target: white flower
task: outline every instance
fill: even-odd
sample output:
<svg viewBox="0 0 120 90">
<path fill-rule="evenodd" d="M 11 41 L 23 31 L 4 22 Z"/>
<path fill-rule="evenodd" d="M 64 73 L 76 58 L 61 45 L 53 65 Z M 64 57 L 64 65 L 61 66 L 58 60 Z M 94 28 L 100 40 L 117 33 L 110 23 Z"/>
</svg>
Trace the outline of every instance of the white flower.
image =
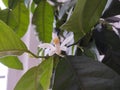
<svg viewBox="0 0 120 90">
<path fill-rule="evenodd" d="M 62 2 L 63 3 L 71 0 L 57 0 L 58 2 Z"/>
<path fill-rule="evenodd" d="M 67 46 L 64 45 L 68 44 L 73 38 L 73 34 L 72 34 L 69 36 L 64 40 L 63 41 L 60 45 L 60 40 L 58 36 L 56 35 L 58 34 L 52 33 L 52 38 L 53 44 L 45 43 L 39 45 L 38 47 L 42 48 L 43 49 L 48 49 L 47 55 L 48 54 L 50 56 L 54 55 L 55 54 L 56 54 L 63 57 L 63 54 L 62 56 L 61 51 L 65 51 L 66 53 L 67 49 Z"/>
<path fill-rule="evenodd" d="M 117 22 L 111 23 L 109 24 L 111 24 L 113 29 L 116 34 L 120 37 L 119 31 L 120 27 L 120 21 Z M 120 19 L 120 15 L 115 15 L 117 16 L 113 16 L 116 17 Z"/>
</svg>

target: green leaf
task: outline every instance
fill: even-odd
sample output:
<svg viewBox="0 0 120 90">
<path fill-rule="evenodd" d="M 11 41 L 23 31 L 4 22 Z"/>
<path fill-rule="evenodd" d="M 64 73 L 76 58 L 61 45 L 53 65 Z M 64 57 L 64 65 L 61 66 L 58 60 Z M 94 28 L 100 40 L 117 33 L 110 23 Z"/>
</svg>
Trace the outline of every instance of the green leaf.
<svg viewBox="0 0 120 90">
<path fill-rule="evenodd" d="M 51 75 L 52 77 L 53 63 L 53 59 L 51 56 L 49 59 L 44 61 L 41 65 L 40 68 L 40 72 L 41 76 L 40 79 L 39 79 L 41 84 L 43 88 L 43 90 L 48 90 L 50 85 Z"/>
<path fill-rule="evenodd" d="M 8 57 L 0 58 L 0 62 L 5 65 L 9 68 L 18 69 L 22 70 L 23 69 L 23 65 L 22 64 L 17 57 L 13 56 L 6 56 Z"/>
<path fill-rule="evenodd" d="M 53 13 L 53 9 L 51 5 L 45 0 L 42 0 L 38 5 L 35 11 L 33 17 L 33 21 L 32 22 L 35 26 L 36 24 L 36 30 L 38 33 L 40 41 L 41 40 L 44 42 L 50 42 L 52 37 L 53 23 L 54 17 Z"/>
<path fill-rule="evenodd" d="M 39 82 L 39 77 L 41 77 L 37 74 L 38 70 L 38 67 L 34 67 L 32 68 L 26 72 L 23 76 L 19 81 L 14 89 L 15 90 L 43 90 L 41 84 Z"/>
<path fill-rule="evenodd" d="M 13 29 L 15 28 L 18 22 L 17 21 L 15 17 L 13 12 L 9 9 L 4 9 L 6 10 L 1 10 L 0 13 L 0 19 L 3 21 Z"/>
<path fill-rule="evenodd" d="M 70 57 L 66 57 L 63 61 L 62 59 L 58 64 L 56 71 L 55 77 L 54 86 L 53 90 L 120 90 L 120 76 L 115 72 L 111 69 L 105 65 L 99 62 L 93 60 L 85 56 L 68 56 Z"/>
<path fill-rule="evenodd" d="M 16 7 L 18 2 L 20 1 L 18 0 L 8 0 L 8 5 L 10 9 L 12 9 Z"/>
<path fill-rule="evenodd" d="M 107 2 L 107 0 L 92 0 L 92 3 L 89 2 L 91 1 L 86 0 L 86 4 L 83 11 L 82 19 L 82 23 L 84 31 L 86 32 L 90 31 L 90 30 L 97 22 L 102 14 L 104 8 Z"/>
<path fill-rule="evenodd" d="M 25 34 L 28 28 L 29 22 L 29 11 L 26 7 L 24 3 L 24 1 L 19 1 L 19 2 L 15 8 L 13 10 L 14 16 L 17 22 L 16 27 L 14 27 L 14 31 L 21 37 Z"/>
<path fill-rule="evenodd" d="M 120 52 L 120 39 L 118 35 L 111 29 L 113 28 L 109 28 L 108 25 L 103 26 L 100 30 L 102 31 L 97 30 L 97 29 L 93 31 L 93 37 L 95 40 L 95 42 L 100 53 L 101 52 L 102 54 L 106 54 L 108 51 L 108 49 L 110 49 L 115 52 Z"/>
<path fill-rule="evenodd" d="M 31 11 L 33 14 L 36 8 L 36 4 L 33 2 L 32 1 L 31 7 Z"/>
<path fill-rule="evenodd" d="M 38 66 L 34 67 L 27 71 L 19 81 L 16 86 L 14 90 L 48 90 L 50 85 L 51 75 L 52 77 L 53 62 L 52 58 L 47 59 L 49 60 L 45 60 Z"/>
<path fill-rule="evenodd" d="M 25 45 L 20 39 L 14 32 L 14 31 L 3 22 L 0 20 L 0 57 L 8 55 L 20 55 L 24 53 L 26 50 L 27 52 L 27 47 Z"/>
<path fill-rule="evenodd" d="M 24 1 L 15 0 L 20 2 L 16 2 L 16 3 L 13 9 L 9 9 L 3 10 L 0 11 L 0 19 L 2 20 L 8 25 L 21 37 L 25 34 L 28 28 L 29 22 L 29 11 L 26 7 L 24 3 Z"/>
<path fill-rule="evenodd" d="M 64 60 L 60 60 L 56 69 L 55 74 L 54 82 L 53 89 L 51 90 L 81 90 L 80 87 L 82 86 L 78 85 L 79 83 L 76 77 L 78 77 L 74 75 L 74 72 L 71 68 L 67 60 L 63 59 Z"/>
<path fill-rule="evenodd" d="M 120 52 L 117 52 L 109 51 L 105 56 L 103 60 L 102 61 L 103 63 L 107 65 L 115 71 L 120 75 Z"/>
<path fill-rule="evenodd" d="M 71 31 L 73 31 L 75 35 L 75 40 L 77 40 L 82 37 L 88 32 L 90 31 L 92 27 L 96 24 L 100 17 L 107 1 L 108 0 L 91 0 L 93 1 L 86 0 L 82 1 L 84 0 L 78 0 L 78 2 L 77 2 L 74 10 L 73 13 L 70 18 L 61 28 L 61 29 L 65 29 Z"/>
<path fill-rule="evenodd" d="M 94 30 L 93 35 L 93 37 L 95 40 L 96 45 L 100 53 L 105 55 L 105 56 L 102 62 L 107 65 L 114 70 L 120 75 L 120 39 L 118 35 L 111 29 L 113 28 L 108 28 L 107 24 L 106 26 L 102 27 L 101 30 Z"/>
</svg>

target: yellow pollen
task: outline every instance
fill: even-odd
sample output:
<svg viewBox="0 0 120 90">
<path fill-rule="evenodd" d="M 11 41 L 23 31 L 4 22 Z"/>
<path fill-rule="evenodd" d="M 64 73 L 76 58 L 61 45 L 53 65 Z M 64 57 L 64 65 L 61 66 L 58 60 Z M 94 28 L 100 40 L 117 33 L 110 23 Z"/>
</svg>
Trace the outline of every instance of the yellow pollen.
<svg viewBox="0 0 120 90">
<path fill-rule="evenodd" d="M 56 38 L 53 40 L 54 44 L 59 44 L 60 43 L 59 38 Z"/>
</svg>

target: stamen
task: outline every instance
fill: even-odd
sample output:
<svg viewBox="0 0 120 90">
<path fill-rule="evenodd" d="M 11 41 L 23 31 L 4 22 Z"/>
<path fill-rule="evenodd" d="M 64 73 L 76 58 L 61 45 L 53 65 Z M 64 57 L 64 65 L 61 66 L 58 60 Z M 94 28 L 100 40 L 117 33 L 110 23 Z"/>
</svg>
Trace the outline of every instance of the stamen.
<svg viewBox="0 0 120 90">
<path fill-rule="evenodd" d="M 53 41 L 55 45 L 60 43 L 60 41 L 58 37 L 56 37 Z"/>
</svg>

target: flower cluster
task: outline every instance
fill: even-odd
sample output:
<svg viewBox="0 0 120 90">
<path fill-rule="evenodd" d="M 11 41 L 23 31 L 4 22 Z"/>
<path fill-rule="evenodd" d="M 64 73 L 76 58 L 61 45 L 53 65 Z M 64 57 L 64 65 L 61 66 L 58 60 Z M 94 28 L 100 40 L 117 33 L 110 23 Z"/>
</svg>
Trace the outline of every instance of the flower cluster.
<svg viewBox="0 0 120 90">
<path fill-rule="evenodd" d="M 61 42 L 59 37 L 58 37 L 56 33 L 52 33 L 52 43 L 51 44 L 47 43 L 40 44 L 39 47 L 43 49 L 48 49 L 47 54 L 47 55 L 51 56 L 55 54 L 59 55 L 59 56 L 63 57 L 64 56 L 60 53 L 63 51 L 67 52 L 65 51 L 67 51 L 67 47 L 66 44 L 68 44 L 73 38 L 73 34 L 72 34 L 63 40 L 61 41 L 63 42 Z"/>
</svg>

